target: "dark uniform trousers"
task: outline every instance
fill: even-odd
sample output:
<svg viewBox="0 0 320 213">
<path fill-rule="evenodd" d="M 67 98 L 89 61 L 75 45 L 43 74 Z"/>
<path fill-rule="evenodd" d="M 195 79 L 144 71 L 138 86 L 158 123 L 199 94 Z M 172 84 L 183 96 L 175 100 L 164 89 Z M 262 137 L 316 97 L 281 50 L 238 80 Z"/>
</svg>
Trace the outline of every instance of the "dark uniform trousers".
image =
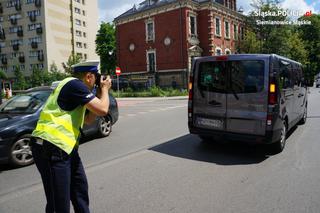
<svg viewBox="0 0 320 213">
<path fill-rule="evenodd" d="M 81 160 L 78 153 L 78 149 L 73 149 L 72 153 L 69 155 L 59 148 L 49 142 L 43 141 L 43 144 L 38 144 L 34 138 L 32 145 L 32 151 L 35 163 L 40 173 L 44 188 L 47 201 L 46 208 L 46 213 L 70 213 L 70 199 L 73 205 L 75 213 L 86 213 L 90 212 L 89 209 L 88 183 Z"/>
</svg>

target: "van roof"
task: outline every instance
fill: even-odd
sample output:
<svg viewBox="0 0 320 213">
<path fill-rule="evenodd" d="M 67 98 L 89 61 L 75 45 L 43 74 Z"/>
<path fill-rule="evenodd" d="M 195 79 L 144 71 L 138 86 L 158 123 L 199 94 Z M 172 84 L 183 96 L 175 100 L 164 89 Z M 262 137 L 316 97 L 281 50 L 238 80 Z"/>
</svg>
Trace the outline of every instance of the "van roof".
<svg viewBox="0 0 320 213">
<path fill-rule="evenodd" d="M 220 57 L 223 56 L 227 56 L 229 60 L 246 59 L 268 59 L 271 57 L 273 57 L 288 61 L 289 62 L 295 63 L 300 65 L 302 64 L 298 62 L 282 56 L 275 54 L 231 54 L 229 55 L 212 56 L 196 57 L 193 59 L 198 60 L 202 60 L 200 59 L 208 60 L 214 58 Z"/>
</svg>

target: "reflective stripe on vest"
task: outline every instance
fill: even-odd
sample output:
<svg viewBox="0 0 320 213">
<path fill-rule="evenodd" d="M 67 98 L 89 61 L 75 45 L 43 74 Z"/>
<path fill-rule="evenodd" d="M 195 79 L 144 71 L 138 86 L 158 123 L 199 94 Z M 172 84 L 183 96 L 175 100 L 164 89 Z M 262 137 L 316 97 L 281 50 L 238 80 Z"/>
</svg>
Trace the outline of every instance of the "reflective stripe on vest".
<svg viewBox="0 0 320 213">
<path fill-rule="evenodd" d="M 32 134 L 33 136 L 38 137 L 50 142 L 63 150 L 67 153 L 70 154 L 75 146 L 78 142 L 80 134 L 80 129 L 83 125 L 84 120 L 85 108 L 84 106 L 79 106 L 75 109 L 71 111 L 65 111 L 60 108 L 57 102 L 60 92 L 63 86 L 70 81 L 77 78 L 70 77 L 63 80 L 59 84 L 49 97 L 41 113 L 36 127 Z"/>
</svg>

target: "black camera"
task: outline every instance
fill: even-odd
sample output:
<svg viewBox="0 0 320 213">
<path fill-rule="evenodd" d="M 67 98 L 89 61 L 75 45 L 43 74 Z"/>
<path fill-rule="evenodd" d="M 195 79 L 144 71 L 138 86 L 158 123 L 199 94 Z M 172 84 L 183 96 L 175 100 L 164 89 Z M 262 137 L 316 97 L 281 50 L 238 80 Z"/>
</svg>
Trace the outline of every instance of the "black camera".
<svg viewBox="0 0 320 213">
<path fill-rule="evenodd" d="M 95 77 L 96 75 L 96 79 L 95 83 L 96 87 L 100 87 L 100 83 L 102 77 L 104 81 L 106 78 L 106 76 L 99 74 L 101 73 L 96 73 Z"/>
</svg>

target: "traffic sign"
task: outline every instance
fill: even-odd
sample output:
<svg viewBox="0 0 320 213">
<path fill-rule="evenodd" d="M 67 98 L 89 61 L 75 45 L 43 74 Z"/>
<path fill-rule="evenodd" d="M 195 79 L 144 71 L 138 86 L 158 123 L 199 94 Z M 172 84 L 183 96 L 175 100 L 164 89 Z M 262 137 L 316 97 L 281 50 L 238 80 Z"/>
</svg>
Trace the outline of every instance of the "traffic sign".
<svg viewBox="0 0 320 213">
<path fill-rule="evenodd" d="M 118 77 L 121 73 L 121 71 L 120 67 L 116 67 L 116 71 L 115 72 Z"/>
</svg>

